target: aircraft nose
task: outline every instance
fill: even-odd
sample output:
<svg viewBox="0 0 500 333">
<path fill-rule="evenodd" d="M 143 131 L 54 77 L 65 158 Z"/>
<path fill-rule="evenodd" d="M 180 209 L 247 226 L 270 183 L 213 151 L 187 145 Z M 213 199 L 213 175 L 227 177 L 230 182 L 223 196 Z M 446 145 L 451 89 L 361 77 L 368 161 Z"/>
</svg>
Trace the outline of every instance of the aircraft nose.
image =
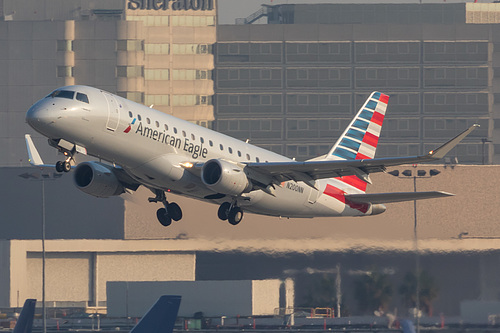
<svg viewBox="0 0 500 333">
<path fill-rule="evenodd" d="M 52 122 L 52 120 L 49 114 L 47 107 L 44 107 L 43 103 L 37 102 L 29 108 L 26 114 L 26 122 L 33 128 L 38 130 L 41 127 L 48 124 Z"/>
</svg>

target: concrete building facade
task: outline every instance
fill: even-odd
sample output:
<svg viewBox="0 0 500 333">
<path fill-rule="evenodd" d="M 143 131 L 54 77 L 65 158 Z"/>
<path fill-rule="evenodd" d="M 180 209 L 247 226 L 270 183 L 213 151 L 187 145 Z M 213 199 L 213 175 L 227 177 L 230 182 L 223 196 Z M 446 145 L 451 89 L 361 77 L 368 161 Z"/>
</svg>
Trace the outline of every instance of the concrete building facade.
<svg viewBox="0 0 500 333">
<path fill-rule="evenodd" d="M 106 306 L 106 282 L 111 281 L 195 281 L 196 255 L 192 252 L 175 250 L 158 242 L 144 241 L 129 242 L 117 240 L 52 240 L 46 242 L 46 294 L 49 307 L 74 307 L 81 308 Z M 40 240 L 0 240 L 0 279 L 4 286 L 0 292 L 0 307 L 5 308 L 21 307 L 26 298 L 42 299 L 42 249 Z"/>
<path fill-rule="evenodd" d="M 281 219 L 250 214 L 236 227 L 222 222 L 216 216 L 217 206 L 169 194 L 169 199 L 178 203 L 184 210 L 183 220 L 165 228 L 157 222 L 155 214 L 158 205 L 146 202 L 151 192 L 143 188 L 132 194 L 106 199 L 92 198 L 78 191 L 68 175 L 55 180 L 45 180 L 45 200 L 48 297 L 49 306 L 105 306 L 107 302 L 105 284 L 109 281 L 161 281 L 176 280 L 199 281 L 286 279 L 294 280 L 295 306 L 303 305 L 315 277 L 333 273 L 338 263 L 341 268 L 343 301 L 352 314 L 359 314 L 353 289 L 360 272 L 367 272 L 375 267 L 390 272 L 390 280 L 394 287 L 393 304 L 403 314 L 407 313 L 397 291 L 405 274 L 415 269 L 415 252 L 413 202 L 389 204 L 385 214 L 360 218 Z M 496 210 L 500 179 L 498 166 L 463 166 L 424 165 L 417 168 L 402 166 L 398 170 L 425 170 L 427 175 L 432 168 L 442 172 L 437 176 L 417 179 L 417 191 L 443 190 L 456 195 L 449 198 L 419 201 L 417 205 L 418 241 L 421 268 L 430 273 L 439 289 L 439 296 L 434 302 L 434 309 L 447 315 L 460 315 L 460 302 L 468 300 L 500 302 L 499 264 L 500 258 L 500 227 Z M 29 172 L 30 168 L 9 168 L 0 172 L 0 202 L 1 219 L 0 228 L 0 285 L 7 286 L 0 291 L 0 307 L 15 307 L 28 297 L 39 297 L 41 292 L 41 246 L 42 200 L 41 181 L 17 177 Z M 380 173 L 371 175 L 374 185 L 368 187 L 368 193 L 413 191 L 413 177 L 403 179 Z"/>
<path fill-rule="evenodd" d="M 78 84 L 95 86 L 147 105 L 169 114 L 210 127 L 213 116 L 212 97 L 214 93 L 212 75 L 214 64 L 212 51 L 216 36 L 216 9 L 214 0 L 186 1 L 170 1 L 160 8 L 149 5 L 147 1 L 131 1 L 116 0 L 90 1 L 72 0 L 68 1 L 4 0 L 0 2 L 0 75 L 0 119 L 1 127 L 0 148 L 2 152 L 0 159 L 0 166 L 13 166 L 26 165 L 24 142 L 24 134 L 33 132 L 24 122 L 26 110 L 36 101 L 60 86 Z M 42 156 L 54 156 L 55 152 L 43 145 Z"/>
<path fill-rule="evenodd" d="M 500 30 L 497 18 L 500 4 L 463 4 L 378 4 L 372 5 L 324 4 L 278 5 L 265 7 L 241 23 L 249 23 L 260 16 L 268 24 L 249 24 L 223 25 L 219 26 L 216 56 L 216 128 L 222 132 L 302 160 L 325 154 L 347 125 L 371 91 L 378 90 L 391 95 L 377 155 L 381 157 L 423 154 L 473 122 L 482 126 L 450 155 L 462 163 L 497 163 L 500 159 L 497 147 L 500 142 L 496 121 L 498 117 L 498 42 Z"/>
</svg>

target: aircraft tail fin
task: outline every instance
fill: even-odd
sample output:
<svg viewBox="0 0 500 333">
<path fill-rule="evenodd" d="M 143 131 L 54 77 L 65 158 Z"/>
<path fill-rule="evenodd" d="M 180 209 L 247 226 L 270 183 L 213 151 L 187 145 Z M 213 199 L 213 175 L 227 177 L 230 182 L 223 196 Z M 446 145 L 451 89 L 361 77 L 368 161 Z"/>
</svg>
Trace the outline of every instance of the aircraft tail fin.
<svg viewBox="0 0 500 333">
<path fill-rule="evenodd" d="M 25 302 L 16 324 L 14 328 L 12 333 L 31 333 L 32 329 L 35 312 L 36 299 L 27 299 Z"/>
<path fill-rule="evenodd" d="M 325 160 L 344 160 L 367 159 L 373 159 L 375 155 L 382 126 L 389 98 L 389 96 L 378 92 L 372 92 L 364 104 L 360 109 L 357 114 L 326 156 Z"/>
<path fill-rule="evenodd" d="M 162 295 L 157 301 L 130 332 L 131 333 L 172 333 L 180 306 L 181 296 L 171 295 Z"/>
</svg>

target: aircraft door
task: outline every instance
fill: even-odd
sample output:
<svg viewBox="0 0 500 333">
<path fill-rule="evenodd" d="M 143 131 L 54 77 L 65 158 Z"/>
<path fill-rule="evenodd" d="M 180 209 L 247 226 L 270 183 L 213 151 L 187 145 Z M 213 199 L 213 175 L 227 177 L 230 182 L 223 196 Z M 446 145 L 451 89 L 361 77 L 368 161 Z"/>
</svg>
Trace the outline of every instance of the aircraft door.
<svg viewBox="0 0 500 333">
<path fill-rule="evenodd" d="M 114 132 L 117 128 L 119 123 L 120 118 L 120 114 L 118 104 L 114 96 L 104 93 L 104 95 L 106 98 L 108 106 L 108 117 L 106 125 L 107 130 L 112 131 Z"/>
<path fill-rule="evenodd" d="M 310 204 L 314 204 L 317 200 L 319 196 L 319 191 L 313 188 L 309 187 L 310 189 L 310 193 L 308 199 L 308 203 Z M 316 180 L 315 185 L 317 187 L 318 187 L 318 183 Z"/>
</svg>

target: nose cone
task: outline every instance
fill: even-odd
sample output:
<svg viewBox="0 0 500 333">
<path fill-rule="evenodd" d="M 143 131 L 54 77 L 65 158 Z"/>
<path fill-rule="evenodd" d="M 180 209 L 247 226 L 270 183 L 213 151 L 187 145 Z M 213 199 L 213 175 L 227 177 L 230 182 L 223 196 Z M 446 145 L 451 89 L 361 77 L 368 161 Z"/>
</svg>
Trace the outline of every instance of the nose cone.
<svg viewBox="0 0 500 333">
<path fill-rule="evenodd" d="M 43 100 L 36 103 L 30 107 L 26 114 L 26 122 L 34 129 L 39 132 L 43 134 L 48 125 L 50 125 L 54 120 L 49 111 Z"/>
</svg>

